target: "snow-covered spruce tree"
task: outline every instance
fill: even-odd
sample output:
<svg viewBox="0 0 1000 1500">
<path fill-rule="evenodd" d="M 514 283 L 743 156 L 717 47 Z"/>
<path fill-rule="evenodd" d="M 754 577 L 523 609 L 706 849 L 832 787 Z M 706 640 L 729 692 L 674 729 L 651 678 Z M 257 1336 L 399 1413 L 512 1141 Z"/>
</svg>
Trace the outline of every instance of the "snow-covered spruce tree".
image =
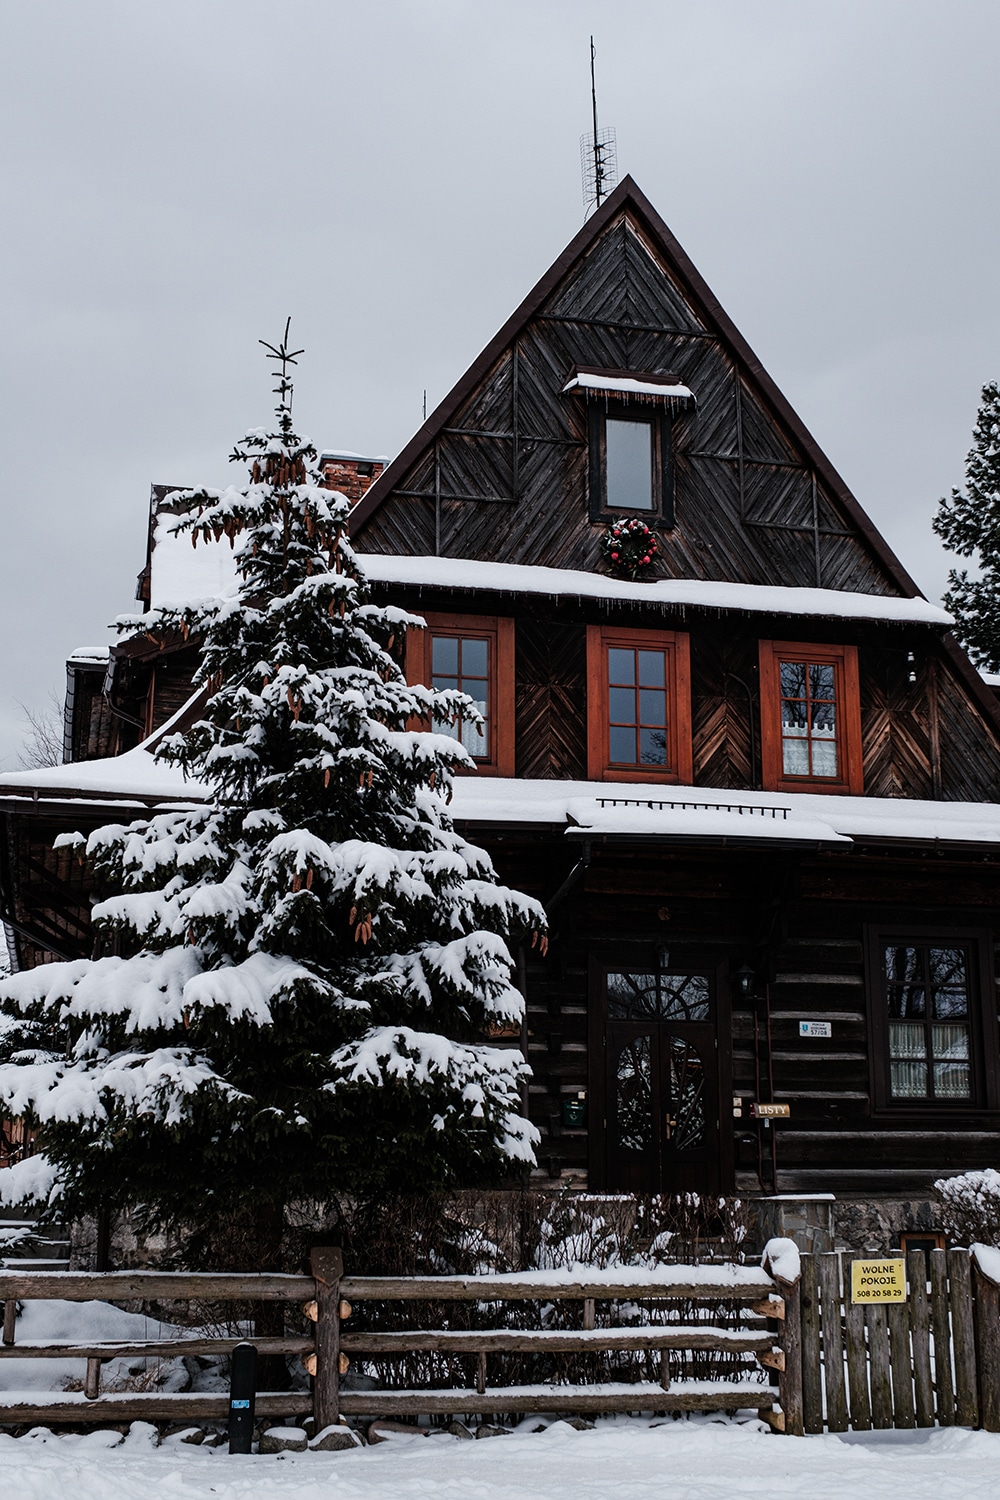
<svg viewBox="0 0 1000 1500">
<path fill-rule="evenodd" d="M 0 1068 L 0 1101 L 40 1126 L 41 1157 L 9 1172 L 4 1195 L 16 1201 L 23 1187 L 73 1216 L 103 1205 L 142 1205 L 156 1223 L 211 1230 L 250 1217 L 256 1264 L 276 1265 L 284 1209 L 288 1202 L 496 1181 L 532 1160 L 533 1128 L 519 1113 L 521 1054 L 484 1043 L 491 1023 L 519 1019 L 523 1000 L 511 983 L 511 949 L 544 939 L 545 916 L 539 904 L 498 884 L 488 856 L 455 833 L 446 811 L 453 768 L 470 760 L 447 732 L 413 732 L 414 720 L 446 725 L 476 712 L 464 695 L 408 686 L 396 662 L 404 632 L 421 624 L 403 611 L 371 604 L 346 532 L 348 502 L 320 485 L 313 446 L 293 433 L 285 344 L 276 431 L 252 430 L 232 456 L 251 468 L 248 487 L 172 495 L 182 512 L 175 526 L 197 545 L 227 537 L 237 553 L 237 596 L 119 622 L 130 631 L 181 632 L 201 641 L 202 717 L 188 733 L 169 737 L 161 752 L 209 790 L 207 805 L 100 830 L 86 841 L 104 896 L 93 911 L 102 957 L 39 967 L 0 984 L 0 1007 L 29 1032 Z M 39 1047 L 55 1026 L 59 1046 Z"/>
<path fill-rule="evenodd" d="M 964 558 L 976 557 L 982 575 L 972 580 L 966 569 L 950 571 L 944 603 L 956 618 L 956 633 L 979 665 L 993 672 L 1000 671 L 1000 387 L 993 383 L 985 385 L 974 431 L 974 445 L 967 456 L 965 493 L 955 487 L 950 496 L 941 500 L 932 526 L 949 550 Z"/>
</svg>

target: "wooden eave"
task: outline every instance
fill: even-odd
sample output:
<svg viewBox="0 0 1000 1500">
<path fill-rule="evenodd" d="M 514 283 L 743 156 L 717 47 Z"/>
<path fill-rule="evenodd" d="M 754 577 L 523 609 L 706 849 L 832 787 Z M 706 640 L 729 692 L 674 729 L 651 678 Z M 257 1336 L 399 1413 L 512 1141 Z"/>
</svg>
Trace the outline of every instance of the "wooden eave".
<svg viewBox="0 0 1000 1500">
<path fill-rule="evenodd" d="M 595 212 L 405 447 L 381 474 L 351 512 L 350 534 L 358 537 L 369 520 L 402 481 L 483 380 L 500 357 L 593 244 L 622 213 L 630 211 L 653 246 L 699 306 L 707 323 L 719 338 L 812 465 L 904 597 L 924 596 L 719 302 L 671 231 L 631 177 L 627 175 L 602 206 Z M 995 721 L 1000 731 L 1000 715 Z"/>
</svg>

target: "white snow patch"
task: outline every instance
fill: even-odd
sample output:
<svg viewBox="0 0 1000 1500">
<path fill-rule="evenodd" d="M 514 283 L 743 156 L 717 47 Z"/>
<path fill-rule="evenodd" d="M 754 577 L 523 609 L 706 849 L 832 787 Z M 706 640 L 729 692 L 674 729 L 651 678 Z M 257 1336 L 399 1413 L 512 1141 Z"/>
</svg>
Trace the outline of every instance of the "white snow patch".
<svg viewBox="0 0 1000 1500">
<path fill-rule="evenodd" d="M 792 1284 L 799 1279 L 801 1272 L 801 1263 L 799 1250 L 794 1241 L 785 1237 L 774 1237 L 767 1242 L 762 1255 L 761 1264 L 776 1278 Z"/>
</svg>

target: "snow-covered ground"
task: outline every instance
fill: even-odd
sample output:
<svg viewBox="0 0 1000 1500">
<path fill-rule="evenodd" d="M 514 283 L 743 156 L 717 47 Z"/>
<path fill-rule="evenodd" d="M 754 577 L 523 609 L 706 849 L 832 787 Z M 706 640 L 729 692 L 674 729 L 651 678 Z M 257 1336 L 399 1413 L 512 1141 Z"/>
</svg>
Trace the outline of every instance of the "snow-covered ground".
<svg viewBox="0 0 1000 1500">
<path fill-rule="evenodd" d="M 376 1446 L 345 1452 L 230 1457 L 224 1447 L 210 1451 L 168 1439 L 156 1449 L 152 1430 L 137 1423 L 125 1438 L 104 1431 L 73 1437 L 42 1432 L 16 1439 L 0 1434 L 0 1489 L 7 1500 L 213 1500 L 484 1500 L 737 1500 L 941 1500 L 975 1500 L 996 1494 L 1000 1436 L 954 1429 L 793 1439 L 769 1434 L 754 1418 L 744 1423 L 705 1419 L 652 1423 L 610 1419 L 583 1433 L 559 1421 L 537 1434 L 538 1418 L 528 1418 L 514 1434 L 471 1443 L 449 1436 L 397 1437 Z"/>
</svg>

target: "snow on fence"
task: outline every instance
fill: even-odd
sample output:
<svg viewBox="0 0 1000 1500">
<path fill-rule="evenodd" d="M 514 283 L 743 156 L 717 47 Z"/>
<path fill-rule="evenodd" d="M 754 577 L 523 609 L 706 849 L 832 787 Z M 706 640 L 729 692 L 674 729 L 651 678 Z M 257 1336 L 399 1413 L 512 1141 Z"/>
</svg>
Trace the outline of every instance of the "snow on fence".
<svg viewBox="0 0 1000 1500">
<path fill-rule="evenodd" d="M 784 1430 L 783 1413 L 772 1409 L 780 1391 L 752 1380 L 670 1381 L 670 1351 L 708 1349 L 755 1355 L 758 1363 L 784 1381 L 786 1330 L 785 1305 L 771 1276 L 754 1267 L 726 1265 L 531 1272 L 481 1276 L 343 1277 L 341 1251 L 323 1248 L 312 1253 L 312 1276 L 141 1272 L 83 1273 L 0 1273 L 0 1297 L 6 1305 L 0 1358 L 86 1358 L 86 1391 L 53 1393 L 40 1401 L 0 1395 L 0 1425 L 43 1423 L 95 1424 L 140 1419 L 226 1419 L 229 1397 L 220 1394 L 100 1393 L 100 1364 L 121 1357 L 156 1358 L 229 1353 L 239 1337 L 181 1337 L 151 1342 L 17 1344 L 16 1309 L 18 1300 L 48 1298 L 74 1301 L 151 1299 L 298 1303 L 314 1325 L 314 1337 L 255 1337 L 259 1354 L 301 1355 L 313 1380 L 313 1392 L 259 1392 L 256 1401 L 257 1415 L 289 1417 L 312 1412 L 320 1429 L 344 1416 L 398 1416 L 548 1412 L 582 1413 L 754 1409 L 777 1430 Z M 487 1304 L 523 1302 L 580 1304 L 579 1328 L 409 1328 L 367 1332 L 343 1327 L 356 1302 Z M 660 1380 L 579 1384 L 489 1385 L 490 1354 L 589 1353 L 614 1350 L 659 1353 Z M 402 1358 L 416 1350 L 475 1355 L 477 1372 L 475 1388 L 360 1390 L 340 1387 L 352 1355 Z M 596 1305 L 624 1300 L 699 1304 L 698 1322 L 598 1327 Z M 743 1327 L 723 1329 L 711 1321 L 710 1308 L 722 1304 L 744 1307 Z"/>
<path fill-rule="evenodd" d="M 801 1281 L 782 1287 L 788 1313 L 788 1327 L 798 1329 L 798 1337 L 786 1342 L 786 1375 L 781 1400 L 789 1433 L 954 1426 L 1000 1431 L 1000 1254 L 975 1246 L 972 1254 L 966 1249 L 911 1251 L 906 1257 L 906 1302 L 860 1306 L 851 1301 L 851 1261 L 855 1257 L 837 1252 L 801 1255 Z"/>
</svg>

